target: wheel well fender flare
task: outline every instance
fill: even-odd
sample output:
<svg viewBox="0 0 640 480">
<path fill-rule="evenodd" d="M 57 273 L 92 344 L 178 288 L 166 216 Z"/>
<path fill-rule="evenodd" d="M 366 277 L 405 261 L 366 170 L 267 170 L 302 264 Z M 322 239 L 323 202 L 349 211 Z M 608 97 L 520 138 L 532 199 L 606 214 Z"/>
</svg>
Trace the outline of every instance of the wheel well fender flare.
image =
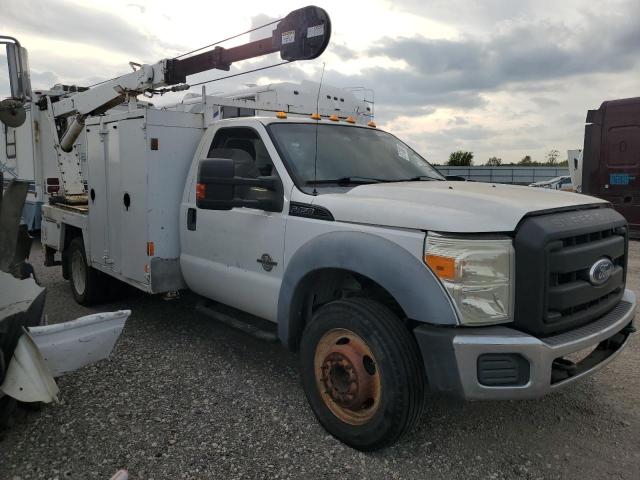
<svg viewBox="0 0 640 480">
<path fill-rule="evenodd" d="M 296 349 L 306 319 L 303 310 L 306 291 L 310 287 L 308 279 L 312 277 L 314 272 L 325 269 L 341 269 L 362 275 L 379 284 L 392 296 L 411 320 L 432 324 L 453 326 L 459 323 L 456 311 L 448 294 L 441 283 L 427 266 L 401 246 L 385 238 L 369 233 L 353 232 L 332 232 L 321 235 L 311 240 L 298 249 L 288 262 L 283 278 L 278 300 L 278 335 L 283 344 L 292 351 Z"/>
</svg>

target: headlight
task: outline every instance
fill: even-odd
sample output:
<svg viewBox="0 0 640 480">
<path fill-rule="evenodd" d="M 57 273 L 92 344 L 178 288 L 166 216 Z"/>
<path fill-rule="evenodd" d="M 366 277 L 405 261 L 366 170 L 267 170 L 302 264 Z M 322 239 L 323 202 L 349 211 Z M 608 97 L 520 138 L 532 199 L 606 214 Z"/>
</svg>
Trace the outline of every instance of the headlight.
<svg viewBox="0 0 640 480">
<path fill-rule="evenodd" d="M 439 278 L 453 299 L 461 318 L 461 322 L 466 325 L 478 325 L 503 323 L 513 321 L 514 285 L 514 276 L 515 264 L 514 249 L 510 238 L 497 236 L 489 238 L 478 237 L 470 238 L 462 236 L 454 237 L 429 232 L 426 239 L 424 261 Z"/>
</svg>

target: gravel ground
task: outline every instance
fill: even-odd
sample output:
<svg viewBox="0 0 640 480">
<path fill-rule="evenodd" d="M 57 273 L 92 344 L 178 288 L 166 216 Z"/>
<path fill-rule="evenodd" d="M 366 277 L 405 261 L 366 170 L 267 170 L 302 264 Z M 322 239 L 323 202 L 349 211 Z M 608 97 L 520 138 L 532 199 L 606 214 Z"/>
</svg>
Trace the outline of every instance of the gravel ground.
<svg viewBox="0 0 640 480">
<path fill-rule="evenodd" d="M 466 403 L 430 396 L 420 427 L 394 447 L 368 455 L 350 449 L 328 435 L 315 420 L 305 400 L 297 369 L 297 357 L 276 345 L 261 342 L 193 312 L 191 297 L 172 302 L 140 294 L 90 310 L 76 304 L 58 268 L 44 269 L 37 243 L 31 260 L 43 285 L 48 288 L 46 310 L 50 324 L 95 312 L 131 308 L 133 312 L 111 358 L 59 379 L 63 401 L 62 405 L 49 405 L 21 417 L 0 442 L 0 479 L 55 478 L 108 478 L 119 468 L 128 468 L 132 478 L 161 479 L 186 478 L 515 478 L 640 479 L 640 335 L 636 335 L 616 361 L 592 377 L 571 388 L 536 401 Z M 640 296 L 640 243 L 632 242 L 629 285 Z"/>
</svg>

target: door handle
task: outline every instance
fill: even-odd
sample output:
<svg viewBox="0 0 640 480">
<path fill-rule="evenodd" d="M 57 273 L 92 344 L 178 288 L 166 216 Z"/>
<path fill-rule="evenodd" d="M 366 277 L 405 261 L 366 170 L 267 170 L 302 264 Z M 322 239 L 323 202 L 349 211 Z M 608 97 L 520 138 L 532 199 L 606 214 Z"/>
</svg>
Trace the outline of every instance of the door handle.
<svg viewBox="0 0 640 480">
<path fill-rule="evenodd" d="M 195 208 L 188 208 L 187 213 L 187 229 L 191 231 L 196 231 L 197 212 Z"/>
</svg>

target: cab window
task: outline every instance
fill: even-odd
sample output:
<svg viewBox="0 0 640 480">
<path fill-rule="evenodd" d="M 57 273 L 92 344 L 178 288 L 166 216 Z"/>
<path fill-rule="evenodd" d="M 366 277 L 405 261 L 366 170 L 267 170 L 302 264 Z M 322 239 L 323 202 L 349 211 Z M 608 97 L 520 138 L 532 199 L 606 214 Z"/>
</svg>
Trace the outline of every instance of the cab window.
<svg viewBox="0 0 640 480">
<path fill-rule="evenodd" d="M 210 147 L 207 157 L 212 158 L 220 157 L 223 158 L 234 158 L 236 165 L 236 175 L 246 177 L 254 177 L 275 175 L 276 173 L 273 163 L 264 143 L 260 136 L 254 129 L 246 127 L 230 127 L 219 129 L 215 135 Z"/>
</svg>

